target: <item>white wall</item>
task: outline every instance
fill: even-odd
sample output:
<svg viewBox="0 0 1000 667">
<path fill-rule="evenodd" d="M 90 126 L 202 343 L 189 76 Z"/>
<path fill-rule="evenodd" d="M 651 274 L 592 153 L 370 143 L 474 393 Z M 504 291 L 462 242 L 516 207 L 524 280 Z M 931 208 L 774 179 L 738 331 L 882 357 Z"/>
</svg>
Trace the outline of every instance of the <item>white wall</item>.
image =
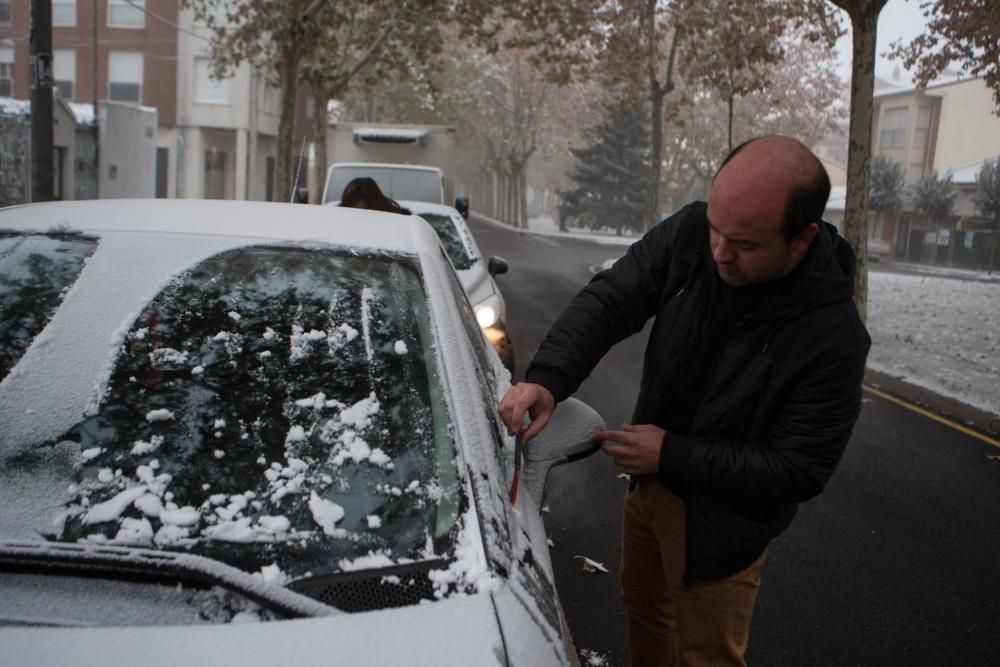
<svg viewBox="0 0 1000 667">
<path fill-rule="evenodd" d="M 158 112 L 152 108 L 113 102 L 105 102 L 98 105 L 100 133 L 100 154 L 101 170 L 99 180 L 101 198 L 151 198 L 155 196 L 155 165 L 157 137 Z"/>
</svg>

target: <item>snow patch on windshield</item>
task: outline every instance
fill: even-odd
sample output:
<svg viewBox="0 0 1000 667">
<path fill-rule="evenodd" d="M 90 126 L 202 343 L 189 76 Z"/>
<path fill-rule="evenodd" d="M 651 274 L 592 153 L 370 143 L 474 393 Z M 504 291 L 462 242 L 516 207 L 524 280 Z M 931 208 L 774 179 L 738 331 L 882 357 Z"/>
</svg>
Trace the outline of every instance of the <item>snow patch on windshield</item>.
<svg viewBox="0 0 1000 667">
<path fill-rule="evenodd" d="M 115 520 L 135 501 L 146 493 L 147 487 L 143 485 L 129 488 L 125 490 L 108 500 L 91 507 L 83 519 L 83 523 L 90 524 L 106 522 Z"/>
<path fill-rule="evenodd" d="M 312 513 L 313 519 L 323 530 L 326 535 L 334 535 L 338 533 L 334 525 L 344 517 L 344 509 L 339 505 L 331 501 L 322 498 L 312 491 L 309 502 L 309 508 Z"/>
<path fill-rule="evenodd" d="M 175 416 L 172 411 L 164 408 L 165 409 L 156 409 L 148 412 L 145 419 L 150 422 L 165 421 L 172 420 Z"/>
</svg>

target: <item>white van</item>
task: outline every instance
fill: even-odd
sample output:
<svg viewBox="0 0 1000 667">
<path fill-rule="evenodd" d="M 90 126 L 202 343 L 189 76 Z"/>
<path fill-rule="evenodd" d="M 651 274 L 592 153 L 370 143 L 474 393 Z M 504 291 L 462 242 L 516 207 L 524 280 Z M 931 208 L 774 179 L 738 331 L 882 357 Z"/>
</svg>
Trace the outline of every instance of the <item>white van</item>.
<svg viewBox="0 0 1000 667">
<path fill-rule="evenodd" d="M 369 177 L 375 180 L 379 187 L 385 195 L 395 200 L 412 200 L 444 205 L 444 184 L 442 170 L 436 167 L 417 165 L 367 163 L 336 163 L 329 166 L 323 197 L 323 204 L 339 202 L 344 189 L 349 182 L 360 177 Z"/>
</svg>

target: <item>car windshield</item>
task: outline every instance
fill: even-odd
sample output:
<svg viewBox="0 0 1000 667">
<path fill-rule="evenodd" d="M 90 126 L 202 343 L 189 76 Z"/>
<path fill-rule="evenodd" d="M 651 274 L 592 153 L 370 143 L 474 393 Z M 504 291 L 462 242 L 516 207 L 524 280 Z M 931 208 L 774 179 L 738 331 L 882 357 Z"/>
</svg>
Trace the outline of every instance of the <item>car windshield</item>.
<svg viewBox="0 0 1000 667">
<path fill-rule="evenodd" d="M 448 554 L 460 506 L 454 448 L 437 373 L 424 288 L 416 261 L 403 256 L 343 254 L 326 250 L 254 247 L 220 253 L 174 279 L 150 302 L 125 335 L 102 401 L 97 410 L 56 441 L 6 459 L 1 466 L 20 482 L 39 466 L 66 447 L 74 452 L 68 499 L 57 519 L 43 528 L 48 539 L 186 550 L 253 571 L 275 566 L 290 577 L 344 571 Z"/>
<path fill-rule="evenodd" d="M 87 258 L 91 256 L 97 247 L 96 240 L 74 235 L 32 235 L 0 233 L 0 381 L 7 375 L 51 318 L 69 288 L 77 279 Z"/>
<path fill-rule="evenodd" d="M 338 201 L 346 186 L 351 180 L 361 177 L 369 177 L 375 180 L 379 187 L 386 196 L 396 200 L 409 200 L 443 204 L 440 175 L 437 171 L 424 169 L 360 166 L 344 166 L 331 169 L 327 191 L 327 201 Z"/>
<path fill-rule="evenodd" d="M 448 257 L 456 270 L 466 270 L 472 267 L 476 259 L 464 241 L 453 219 L 448 215 L 428 213 L 417 213 L 420 217 L 430 223 L 440 239 L 447 253 Z"/>
</svg>

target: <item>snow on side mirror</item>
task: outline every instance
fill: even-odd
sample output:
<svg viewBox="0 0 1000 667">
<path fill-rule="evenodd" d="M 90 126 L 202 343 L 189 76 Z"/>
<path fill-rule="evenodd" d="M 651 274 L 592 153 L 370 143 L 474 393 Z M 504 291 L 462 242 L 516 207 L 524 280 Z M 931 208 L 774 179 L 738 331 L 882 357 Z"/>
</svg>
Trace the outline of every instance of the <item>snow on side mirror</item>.
<svg viewBox="0 0 1000 667">
<path fill-rule="evenodd" d="M 591 440 L 592 432 L 605 429 L 605 423 L 601 416 L 588 404 L 570 397 L 557 406 L 549 423 L 544 430 L 524 447 L 524 462 L 522 474 L 522 483 L 535 500 L 541 505 L 547 476 L 552 467 L 581 459 L 597 451 L 601 444 Z"/>
</svg>

